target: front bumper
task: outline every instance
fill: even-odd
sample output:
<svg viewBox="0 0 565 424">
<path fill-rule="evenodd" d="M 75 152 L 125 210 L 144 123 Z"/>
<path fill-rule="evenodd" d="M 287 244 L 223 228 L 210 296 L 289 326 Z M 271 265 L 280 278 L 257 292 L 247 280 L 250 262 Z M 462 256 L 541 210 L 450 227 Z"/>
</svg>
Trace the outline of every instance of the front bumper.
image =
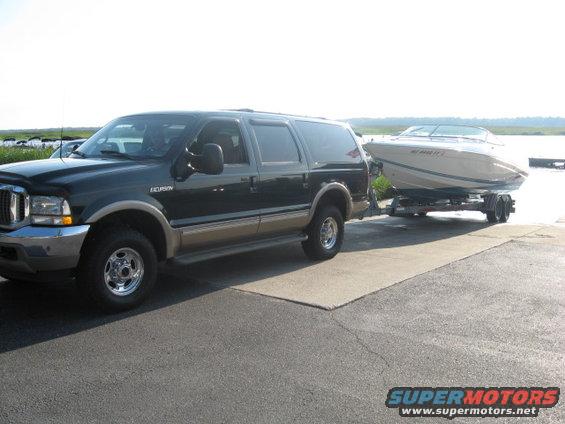
<svg viewBox="0 0 565 424">
<path fill-rule="evenodd" d="M 81 248 L 90 226 L 85 224 L 80 226 L 60 227 L 42 227 L 26 226 L 10 232 L 0 232 L 0 272 L 4 270 L 31 274 L 46 271 L 68 270 L 76 267 L 79 260 Z"/>
</svg>

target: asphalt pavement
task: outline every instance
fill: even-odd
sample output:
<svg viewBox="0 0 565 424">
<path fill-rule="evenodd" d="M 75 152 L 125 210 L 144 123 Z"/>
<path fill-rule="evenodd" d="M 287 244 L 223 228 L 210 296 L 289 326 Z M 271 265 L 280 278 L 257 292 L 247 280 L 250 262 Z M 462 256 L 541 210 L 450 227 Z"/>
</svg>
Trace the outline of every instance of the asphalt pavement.
<svg viewBox="0 0 565 424">
<path fill-rule="evenodd" d="M 0 423 L 154 422 L 249 423 L 329 422 L 362 423 L 447 422 L 443 419 L 399 418 L 397 410 L 385 408 L 384 400 L 391 386 L 564 386 L 565 246 L 512 240 L 385 288 L 339 308 L 327 310 L 187 278 L 182 272 L 162 274 L 157 291 L 142 309 L 106 317 L 79 301 L 72 285 L 23 286 L 0 281 Z M 562 403 L 529 420 L 536 423 L 565 422 L 565 413 Z M 516 422 L 509 419 L 455 419 L 459 422 Z M 240 255 L 243 262 L 249 263 L 250 254 Z M 280 259 L 273 250 L 271 260 Z"/>
</svg>

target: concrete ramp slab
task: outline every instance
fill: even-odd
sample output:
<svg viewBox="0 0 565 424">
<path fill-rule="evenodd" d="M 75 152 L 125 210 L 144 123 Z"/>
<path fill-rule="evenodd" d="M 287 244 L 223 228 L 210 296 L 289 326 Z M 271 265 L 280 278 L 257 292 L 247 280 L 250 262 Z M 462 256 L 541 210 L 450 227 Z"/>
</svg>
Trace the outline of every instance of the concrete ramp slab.
<svg viewBox="0 0 565 424">
<path fill-rule="evenodd" d="M 229 257 L 191 266 L 190 276 L 211 284 L 283 299 L 327 309 L 332 309 L 374 292 L 415 276 L 513 240 L 540 242 L 551 240 L 555 243 L 562 243 L 565 239 L 565 230 L 537 225 L 517 225 L 507 224 L 491 225 L 481 222 L 450 218 L 433 217 L 419 218 L 378 217 L 346 224 L 346 236 L 342 252 L 330 261 L 312 262 L 305 257 L 299 245 L 293 245 Z"/>
</svg>

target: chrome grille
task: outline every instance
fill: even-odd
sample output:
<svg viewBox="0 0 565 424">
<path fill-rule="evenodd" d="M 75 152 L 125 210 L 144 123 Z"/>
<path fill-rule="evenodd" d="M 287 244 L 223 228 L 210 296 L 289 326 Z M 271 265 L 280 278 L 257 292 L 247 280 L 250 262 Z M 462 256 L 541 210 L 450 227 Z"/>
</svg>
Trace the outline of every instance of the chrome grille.
<svg viewBox="0 0 565 424">
<path fill-rule="evenodd" d="M 8 190 L 0 190 L 0 225 L 9 225 L 11 222 L 11 211 L 10 207 L 12 195 L 12 192 Z"/>
<path fill-rule="evenodd" d="M 29 198 L 25 190 L 21 187 L 10 185 L 0 185 L 0 226 L 5 227 L 12 228 L 16 227 L 24 221 L 29 213 Z"/>
</svg>

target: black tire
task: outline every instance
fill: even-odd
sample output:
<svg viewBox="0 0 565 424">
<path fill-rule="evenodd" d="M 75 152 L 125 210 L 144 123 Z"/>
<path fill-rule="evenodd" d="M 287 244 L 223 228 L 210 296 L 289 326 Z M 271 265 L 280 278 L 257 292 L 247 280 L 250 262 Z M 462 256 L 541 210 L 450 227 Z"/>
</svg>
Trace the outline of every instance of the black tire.
<svg viewBox="0 0 565 424">
<path fill-rule="evenodd" d="M 418 215 L 420 217 L 425 217 L 427 216 L 427 212 L 419 212 Z"/>
<path fill-rule="evenodd" d="M 487 219 L 489 223 L 495 223 L 500 222 L 502 216 L 504 212 L 504 200 L 501 196 L 497 196 L 497 198 L 495 202 L 495 209 L 492 211 L 487 211 L 486 216 L 487 214 Z"/>
<path fill-rule="evenodd" d="M 503 199 L 503 211 L 499 220 L 499 222 L 503 223 L 507 222 L 510 216 L 512 205 L 512 201 L 510 196 L 504 196 Z"/>
<path fill-rule="evenodd" d="M 327 205 L 319 208 L 307 229 L 306 234 L 309 236 L 307 241 L 302 242 L 302 246 L 305 253 L 311 260 L 325 260 L 333 258 L 341 249 L 344 233 L 344 219 L 339 209 L 335 206 Z M 329 240 L 325 246 L 322 240 L 322 230 L 324 226 L 327 231 L 328 226 L 333 228 L 335 235 L 335 241 Z"/>
<path fill-rule="evenodd" d="M 82 294 L 102 309 L 112 312 L 124 311 L 135 307 L 142 303 L 147 297 L 155 284 L 157 273 L 157 257 L 154 247 L 145 236 L 134 230 L 127 228 L 113 228 L 101 229 L 100 234 L 91 239 L 82 253 L 77 276 L 77 285 Z M 114 269 L 116 281 L 125 282 L 123 288 L 112 280 L 107 284 L 106 275 L 111 273 Z M 128 279 L 132 274 L 134 278 Z M 119 294 L 120 288 L 124 290 Z"/>
</svg>

